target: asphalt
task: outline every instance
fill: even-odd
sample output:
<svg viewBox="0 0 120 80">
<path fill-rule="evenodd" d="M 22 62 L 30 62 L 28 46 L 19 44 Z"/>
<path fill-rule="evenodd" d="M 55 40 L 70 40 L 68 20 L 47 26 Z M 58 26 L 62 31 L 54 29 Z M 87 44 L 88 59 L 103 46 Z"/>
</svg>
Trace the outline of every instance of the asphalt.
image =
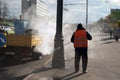
<svg viewBox="0 0 120 80">
<path fill-rule="evenodd" d="M 114 39 L 110 39 L 109 36 L 110 35 L 97 34 L 93 34 L 93 40 L 91 41 L 89 41 L 89 45 L 88 54 L 89 59 L 88 66 L 88 73 L 82 74 L 82 69 L 80 65 L 80 71 L 78 73 L 74 73 L 74 50 L 72 46 L 74 45 L 70 44 L 67 46 L 65 46 L 65 56 L 66 62 L 65 60 L 66 68 L 64 69 L 56 69 L 51 67 L 51 61 L 47 63 L 41 68 L 39 68 L 29 75 L 22 80 L 119 80 L 120 78 L 120 57 L 119 59 L 120 53 L 120 41 L 118 42 L 117 43 Z M 67 47 L 70 46 L 72 47 Z M 80 63 L 81 65 L 81 62 Z"/>
</svg>

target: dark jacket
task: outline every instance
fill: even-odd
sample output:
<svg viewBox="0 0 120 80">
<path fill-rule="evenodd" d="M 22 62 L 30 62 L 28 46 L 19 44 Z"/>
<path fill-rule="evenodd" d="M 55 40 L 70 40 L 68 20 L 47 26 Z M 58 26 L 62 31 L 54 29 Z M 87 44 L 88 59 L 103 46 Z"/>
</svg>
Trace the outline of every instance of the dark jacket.
<svg viewBox="0 0 120 80">
<path fill-rule="evenodd" d="M 88 48 L 87 47 L 85 48 L 75 48 L 75 51 L 78 52 L 82 51 L 83 53 L 86 52 L 87 52 Z M 88 40 L 92 40 L 92 36 L 87 32 L 87 38 Z M 74 32 L 71 38 L 71 42 L 74 43 Z"/>
<path fill-rule="evenodd" d="M 88 40 L 92 40 L 92 36 L 87 32 L 87 38 Z M 74 43 L 74 32 L 71 38 L 71 42 Z"/>
<path fill-rule="evenodd" d="M 77 47 L 79 48 L 75 48 L 75 52 L 78 53 L 76 52 L 80 53 L 78 52 L 87 53 L 88 48 L 86 47 L 87 48 L 83 48 Z M 82 25 L 83 24 L 79 24 L 78 23 L 77 30 L 85 30 Z M 92 36 L 86 31 L 87 37 L 88 40 L 92 40 Z M 71 42 L 74 43 L 74 32 L 71 38 Z"/>
<path fill-rule="evenodd" d="M 80 30 L 85 30 L 80 23 L 77 27 L 77 30 L 75 31 Z M 89 40 L 92 40 L 92 36 L 87 32 L 86 31 L 87 35 L 87 39 Z M 71 42 L 74 43 L 74 32 L 71 38 Z"/>
</svg>

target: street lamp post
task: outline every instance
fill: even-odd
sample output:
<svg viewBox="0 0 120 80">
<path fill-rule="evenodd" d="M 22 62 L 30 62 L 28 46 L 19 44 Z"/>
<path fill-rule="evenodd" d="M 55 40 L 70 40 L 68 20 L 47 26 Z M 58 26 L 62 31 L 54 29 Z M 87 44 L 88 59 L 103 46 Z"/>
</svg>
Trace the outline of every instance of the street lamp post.
<svg viewBox="0 0 120 80">
<path fill-rule="evenodd" d="M 88 22 L 88 0 L 86 0 L 86 28 L 87 30 Z"/>
<path fill-rule="evenodd" d="M 86 29 L 88 25 L 88 0 L 86 0 Z M 75 3 L 73 4 L 63 4 L 66 5 L 83 5 L 85 3 Z"/>
<path fill-rule="evenodd" d="M 111 13 L 111 2 L 109 1 L 105 1 L 105 3 L 109 4 L 109 8 L 110 6 L 109 10 L 110 8 L 110 15 Z"/>
<path fill-rule="evenodd" d="M 57 0 L 57 20 L 56 24 L 57 22 L 56 27 L 56 33 L 54 41 L 54 52 L 52 62 L 52 67 L 55 68 L 65 68 L 64 55 L 64 49 L 63 42 L 62 29 L 62 24 L 63 10 L 63 0 Z"/>
</svg>

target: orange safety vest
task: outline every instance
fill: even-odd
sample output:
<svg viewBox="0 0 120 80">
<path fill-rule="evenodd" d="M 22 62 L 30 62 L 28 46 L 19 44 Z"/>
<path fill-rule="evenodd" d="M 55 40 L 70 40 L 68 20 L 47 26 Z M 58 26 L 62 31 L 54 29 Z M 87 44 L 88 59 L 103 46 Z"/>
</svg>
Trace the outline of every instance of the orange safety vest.
<svg viewBox="0 0 120 80">
<path fill-rule="evenodd" d="M 88 46 L 87 35 L 85 30 L 77 30 L 74 34 L 74 47 L 77 48 L 78 47 L 83 48 L 87 48 Z"/>
</svg>

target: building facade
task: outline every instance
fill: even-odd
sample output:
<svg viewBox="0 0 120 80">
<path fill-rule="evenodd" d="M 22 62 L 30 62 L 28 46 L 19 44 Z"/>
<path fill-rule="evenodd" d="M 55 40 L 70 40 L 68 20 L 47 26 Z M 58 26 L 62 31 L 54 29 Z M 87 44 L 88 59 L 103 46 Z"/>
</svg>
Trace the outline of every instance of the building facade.
<svg viewBox="0 0 120 80">
<path fill-rule="evenodd" d="M 22 11 L 21 9 L 22 13 L 22 17 L 20 18 L 24 19 L 26 15 L 31 16 L 43 17 L 47 17 L 48 15 L 48 9 L 44 2 L 40 0 L 22 0 Z"/>
</svg>

